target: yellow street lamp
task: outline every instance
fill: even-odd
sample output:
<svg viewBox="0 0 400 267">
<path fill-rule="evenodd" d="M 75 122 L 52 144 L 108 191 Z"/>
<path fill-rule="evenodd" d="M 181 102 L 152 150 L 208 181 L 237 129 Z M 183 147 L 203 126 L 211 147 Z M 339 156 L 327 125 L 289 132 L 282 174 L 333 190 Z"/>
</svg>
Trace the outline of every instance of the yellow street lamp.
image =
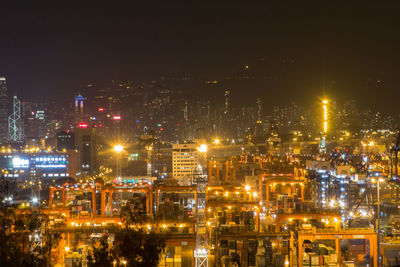
<svg viewBox="0 0 400 267">
<path fill-rule="evenodd" d="M 122 176 L 120 174 L 120 169 L 119 154 L 121 154 L 124 149 L 122 145 L 120 144 L 116 144 L 113 148 L 113 149 L 116 154 L 116 176 L 118 177 Z"/>
<path fill-rule="evenodd" d="M 202 144 L 196 149 L 200 152 L 204 152 L 203 153 L 207 152 L 208 148 L 207 144 Z"/>
<path fill-rule="evenodd" d="M 113 148 L 116 153 L 121 153 L 124 149 L 122 145 L 118 144 L 119 145 L 115 145 Z"/>
</svg>

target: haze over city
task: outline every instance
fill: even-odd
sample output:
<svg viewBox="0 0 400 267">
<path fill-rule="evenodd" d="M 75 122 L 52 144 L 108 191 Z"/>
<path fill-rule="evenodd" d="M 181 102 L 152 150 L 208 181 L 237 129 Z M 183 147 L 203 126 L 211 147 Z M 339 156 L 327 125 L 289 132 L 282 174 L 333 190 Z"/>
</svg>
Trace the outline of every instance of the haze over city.
<svg viewBox="0 0 400 267">
<path fill-rule="evenodd" d="M 3 26 L 3 35 L 0 47 L 0 72 L 8 78 L 11 91 L 24 93 L 27 97 L 48 96 L 52 98 L 78 90 L 90 82 L 104 87 L 112 80 L 134 81 L 153 80 L 163 76 L 180 78 L 184 76 L 192 77 L 200 83 L 204 80 L 218 80 L 242 74 L 244 66 L 249 65 L 248 74 L 250 80 L 244 83 L 221 85 L 221 96 L 226 85 L 237 91 L 249 90 L 270 105 L 276 102 L 284 103 L 278 92 L 283 92 L 292 101 L 309 104 L 325 91 L 337 99 L 356 99 L 366 106 L 374 106 L 388 112 L 393 112 L 396 97 L 399 54 L 398 49 L 399 42 L 397 13 L 398 3 L 390 1 L 381 4 L 357 1 L 328 3 L 319 1 L 309 1 L 300 3 L 282 2 L 249 3 L 243 2 L 212 1 L 192 4 L 179 2 L 173 3 L 147 1 L 142 3 L 118 4 L 92 3 L 5 3 L 2 10 L 7 10 L 0 20 Z M 237 98 L 251 103 L 250 94 Z M 205 95 L 214 91 L 206 89 Z M 198 86 L 186 90 L 197 90 Z"/>
</svg>

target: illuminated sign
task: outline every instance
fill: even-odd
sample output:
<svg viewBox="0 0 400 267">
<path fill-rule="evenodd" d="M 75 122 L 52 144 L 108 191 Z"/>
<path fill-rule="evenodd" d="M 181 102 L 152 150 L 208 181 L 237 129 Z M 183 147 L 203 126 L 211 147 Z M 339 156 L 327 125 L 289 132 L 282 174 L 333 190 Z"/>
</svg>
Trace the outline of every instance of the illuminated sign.
<svg viewBox="0 0 400 267">
<path fill-rule="evenodd" d="M 88 128 L 88 124 L 86 123 L 79 123 L 78 127 L 81 128 Z"/>
<path fill-rule="evenodd" d="M 23 159 L 18 157 L 14 157 L 12 160 L 12 164 L 13 168 L 28 168 L 29 166 L 29 159 Z"/>
<path fill-rule="evenodd" d="M 115 115 L 114 117 L 113 115 L 113 120 L 121 120 L 121 116 L 119 115 Z"/>
<path fill-rule="evenodd" d="M 35 157 L 35 160 L 37 164 L 36 167 L 41 168 L 66 168 L 66 157 L 64 156 L 55 155 L 53 156 L 41 156 Z"/>
<path fill-rule="evenodd" d="M 64 164 L 39 164 L 40 165 L 36 165 L 36 167 L 41 168 L 66 168 L 66 165 Z"/>
</svg>

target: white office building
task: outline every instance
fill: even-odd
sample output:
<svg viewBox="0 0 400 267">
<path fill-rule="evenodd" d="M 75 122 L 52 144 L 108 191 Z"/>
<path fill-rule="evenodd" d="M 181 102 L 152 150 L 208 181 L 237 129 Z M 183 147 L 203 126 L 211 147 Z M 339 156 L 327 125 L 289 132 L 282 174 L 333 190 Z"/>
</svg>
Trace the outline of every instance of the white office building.
<svg viewBox="0 0 400 267">
<path fill-rule="evenodd" d="M 194 178 L 201 173 L 201 169 L 199 156 L 200 152 L 197 149 L 199 144 L 176 144 L 172 146 L 172 150 L 173 178 L 177 180 L 179 184 L 184 185 L 189 185 Z"/>
</svg>

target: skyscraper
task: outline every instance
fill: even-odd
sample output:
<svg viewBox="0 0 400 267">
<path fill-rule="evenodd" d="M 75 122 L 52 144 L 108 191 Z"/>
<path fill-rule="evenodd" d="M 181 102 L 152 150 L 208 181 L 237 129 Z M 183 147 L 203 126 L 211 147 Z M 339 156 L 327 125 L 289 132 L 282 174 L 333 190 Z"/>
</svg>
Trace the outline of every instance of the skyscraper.
<svg viewBox="0 0 400 267">
<path fill-rule="evenodd" d="M 87 99 L 80 94 L 78 94 L 75 99 L 75 111 L 76 115 L 82 117 L 84 114 L 84 101 Z"/>
<path fill-rule="evenodd" d="M 8 123 L 9 141 L 13 143 L 22 142 L 23 140 L 24 133 L 23 132 L 24 128 L 23 127 L 22 109 L 22 105 L 21 101 L 16 97 L 18 96 L 14 96 L 13 99 L 13 108 L 12 113 L 8 118 Z"/>
<path fill-rule="evenodd" d="M 0 77 L 0 144 L 3 144 L 7 142 L 8 138 L 8 115 L 7 117 L 8 106 L 7 91 L 6 78 L 4 77 Z"/>
</svg>

